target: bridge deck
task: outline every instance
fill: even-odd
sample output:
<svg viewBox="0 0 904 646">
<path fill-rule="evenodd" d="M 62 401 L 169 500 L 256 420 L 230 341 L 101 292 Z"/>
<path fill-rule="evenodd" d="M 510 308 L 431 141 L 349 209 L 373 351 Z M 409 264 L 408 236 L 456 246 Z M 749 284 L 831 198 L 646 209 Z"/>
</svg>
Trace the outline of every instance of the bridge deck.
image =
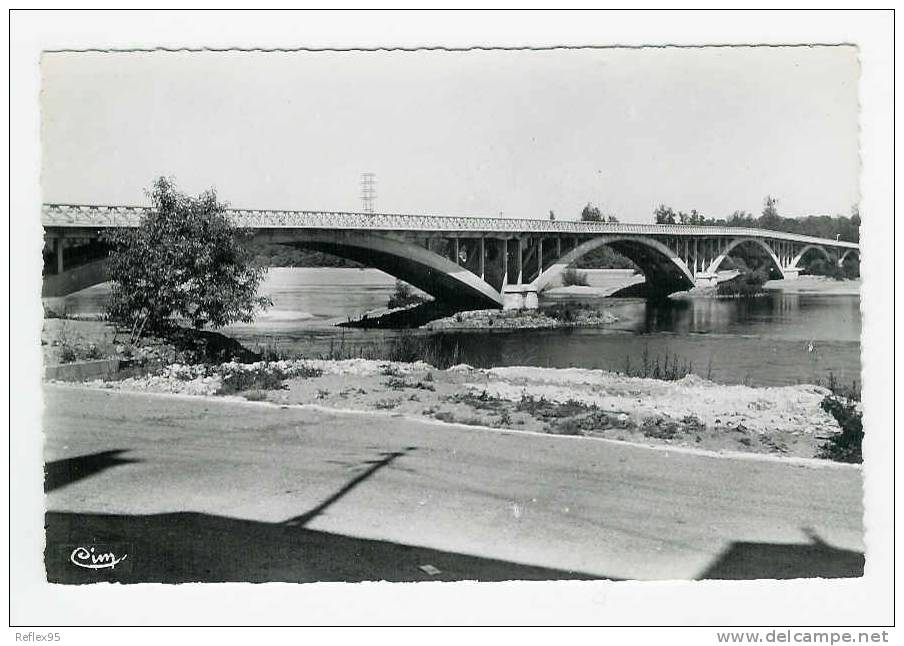
<svg viewBox="0 0 904 646">
<path fill-rule="evenodd" d="M 488 235 L 520 233 L 558 235 L 646 235 L 692 237 L 741 237 L 764 238 L 841 248 L 859 249 L 859 244 L 855 243 L 762 229 L 714 226 L 613 223 L 492 217 L 357 213 L 348 212 L 229 209 L 228 214 L 237 227 L 257 229 L 306 229 L 371 230 L 436 233 L 484 233 Z M 151 211 L 149 207 L 52 204 L 43 204 L 42 209 L 42 225 L 46 228 L 100 228 L 137 226 L 142 216 Z"/>
</svg>

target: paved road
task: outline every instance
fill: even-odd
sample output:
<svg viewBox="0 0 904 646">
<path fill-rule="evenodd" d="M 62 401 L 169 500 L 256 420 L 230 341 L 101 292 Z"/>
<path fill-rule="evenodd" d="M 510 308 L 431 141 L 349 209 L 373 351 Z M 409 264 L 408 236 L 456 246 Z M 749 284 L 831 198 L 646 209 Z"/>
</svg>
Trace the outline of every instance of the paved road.
<svg viewBox="0 0 904 646">
<path fill-rule="evenodd" d="M 131 394 L 49 385 L 45 388 L 46 412 L 48 575 L 54 581 L 253 581 L 610 578 L 737 578 L 860 575 L 863 565 L 861 471 L 853 468 L 823 468 L 661 451 L 587 439 L 497 432 L 372 415 L 334 413 L 214 400 Z M 89 570 L 68 563 L 71 550 L 82 543 L 129 557 L 114 569 Z"/>
</svg>

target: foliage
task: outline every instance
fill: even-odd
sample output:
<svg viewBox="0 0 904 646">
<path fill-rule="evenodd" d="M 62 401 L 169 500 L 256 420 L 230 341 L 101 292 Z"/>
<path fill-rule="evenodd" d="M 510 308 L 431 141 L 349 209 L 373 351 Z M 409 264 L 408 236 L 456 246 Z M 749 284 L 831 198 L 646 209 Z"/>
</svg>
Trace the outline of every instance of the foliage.
<svg viewBox="0 0 904 646">
<path fill-rule="evenodd" d="M 219 327 L 238 321 L 251 322 L 257 309 L 269 306 L 270 300 L 256 295 L 265 271 L 253 263 L 250 252 L 243 243 L 245 235 L 232 226 L 225 214 L 225 205 L 218 202 L 214 191 L 206 191 L 195 199 L 180 193 L 169 179 L 158 178 L 149 192 L 154 207 L 136 229 L 112 228 L 102 236 L 110 248 L 108 266 L 112 289 L 108 312 L 110 320 L 130 328 L 133 340 L 140 338 L 145 330 L 163 331 L 172 327 L 175 319 L 186 319 L 196 330 L 206 326 Z"/>
<path fill-rule="evenodd" d="M 424 297 L 416 294 L 410 285 L 400 280 L 396 280 L 395 285 L 395 289 L 388 299 L 387 306 L 390 309 L 405 308 L 425 302 Z"/>
<path fill-rule="evenodd" d="M 604 215 L 599 208 L 589 203 L 583 208 L 581 215 L 581 221 L 598 222 L 617 223 L 619 220 L 612 214 Z M 553 216 L 552 210 L 549 215 Z M 549 218 L 554 220 L 554 217 Z"/>
<path fill-rule="evenodd" d="M 840 432 L 828 437 L 820 449 L 820 456 L 837 461 L 853 463 L 862 463 L 862 443 L 864 435 L 862 423 L 862 413 L 856 400 L 833 394 L 824 398 L 821 403 L 821 407 L 835 418 L 841 428 Z"/>
<path fill-rule="evenodd" d="M 763 287 L 768 278 L 762 271 L 751 272 L 743 273 L 730 280 L 722 282 L 717 285 L 717 294 L 721 296 L 734 296 L 747 298 L 761 295 L 765 293 Z"/>
<path fill-rule="evenodd" d="M 757 218 L 747 212 L 735 210 L 728 218 L 707 218 L 693 209 L 690 213 L 679 212 L 661 203 L 654 211 L 654 221 L 658 224 L 695 224 L 699 225 L 756 228 L 807 235 L 829 239 L 838 239 L 844 241 L 859 242 L 860 213 L 856 206 L 852 207 L 851 216 L 812 215 L 799 218 L 782 217 L 778 210 L 778 199 L 768 195 L 764 200 L 764 206 L 761 216 Z"/>
<path fill-rule="evenodd" d="M 829 261 L 822 257 L 818 257 L 807 264 L 806 269 L 808 274 L 828 277 L 837 280 L 844 280 L 847 276 L 846 267 L 838 267 L 837 263 Z"/>
<path fill-rule="evenodd" d="M 639 272 L 639 268 L 628 258 L 622 255 L 607 245 L 603 245 L 587 253 L 583 256 L 575 261 L 574 266 L 581 269 L 598 268 L 623 269 L 631 269 Z"/>
<path fill-rule="evenodd" d="M 562 274 L 562 282 L 564 286 L 588 286 L 587 276 L 585 272 L 579 272 L 575 267 L 567 267 Z"/>
<path fill-rule="evenodd" d="M 586 206 L 583 209 L 581 215 L 581 220 L 589 222 L 599 222 L 603 220 L 602 214 L 599 208 L 588 202 Z"/>
</svg>

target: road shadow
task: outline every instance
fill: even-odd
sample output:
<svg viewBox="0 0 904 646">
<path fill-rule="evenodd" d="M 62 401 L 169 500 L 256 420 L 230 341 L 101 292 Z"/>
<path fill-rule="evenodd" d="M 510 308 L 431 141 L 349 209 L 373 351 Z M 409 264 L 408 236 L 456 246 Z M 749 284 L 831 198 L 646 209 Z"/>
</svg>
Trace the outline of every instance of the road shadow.
<svg viewBox="0 0 904 646">
<path fill-rule="evenodd" d="M 46 493 L 101 472 L 115 466 L 137 462 L 138 460 L 119 457 L 128 451 L 123 449 L 115 449 L 58 460 L 45 463 L 45 478 L 44 489 Z"/>
<path fill-rule="evenodd" d="M 362 462 L 360 466 L 364 467 L 363 472 L 359 474 L 317 506 L 305 513 L 287 520 L 285 524 L 291 526 L 304 526 L 321 514 L 328 508 L 378 471 L 391 465 L 394 461 L 417 448 L 409 446 L 400 451 L 384 452 L 379 453 L 379 458 Z"/>
<path fill-rule="evenodd" d="M 48 582 L 78 584 L 112 581 L 126 583 L 243 582 L 390 581 L 394 582 L 469 580 L 488 581 L 582 579 L 600 578 L 583 573 L 565 571 L 385 541 L 366 539 L 308 529 L 304 526 L 371 477 L 417 447 L 379 453 L 375 458 L 348 465 L 354 471 L 361 471 L 322 502 L 305 513 L 275 524 L 200 513 L 182 512 L 151 515 L 119 515 L 47 512 L 45 516 L 45 564 Z M 72 561 L 85 562 L 72 554 L 79 548 L 98 554 L 110 553 L 123 560 L 111 568 L 82 568 Z M 87 457 L 96 470 L 128 461 L 115 457 L 120 451 L 111 451 L 61 462 L 82 465 Z M 72 470 L 59 463 L 56 484 L 72 482 Z"/>
<path fill-rule="evenodd" d="M 805 528 L 805 532 L 810 536 L 811 543 L 791 544 L 743 542 L 733 542 L 707 569 L 699 578 L 731 580 L 819 578 L 848 578 L 863 577 L 865 558 L 863 553 L 834 547 L 828 544 L 812 531 Z"/>
<path fill-rule="evenodd" d="M 384 581 L 399 582 L 474 580 L 482 581 L 594 579 L 598 577 L 584 573 L 560 570 L 379 540 L 373 540 L 313 530 L 285 523 L 266 523 L 198 513 L 185 512 L 150 515 L 116 515 L 48 512 L 45 517 L 46 537 L 45 564 L 48 581 L 53 583 L 76 584 L 103 582 L 137 583 L 142 582 L 178 583 L 193 582 L 338 582 Z M 87 569 L 74 565 L 70 560 L 71 552 L 80 546 L 89 549 L 95 545 L 127 558 L 114 568 Z"/>
</svg>

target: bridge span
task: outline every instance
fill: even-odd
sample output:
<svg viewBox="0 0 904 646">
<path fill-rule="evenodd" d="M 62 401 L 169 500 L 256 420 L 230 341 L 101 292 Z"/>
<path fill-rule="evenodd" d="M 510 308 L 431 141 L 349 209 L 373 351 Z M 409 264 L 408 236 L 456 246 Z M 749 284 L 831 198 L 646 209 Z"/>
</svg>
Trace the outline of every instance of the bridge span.
<svg viewBox="0 0 904 646">
<path fill-rule="evenodd" d="M 767 258 L 774 277 L 793 278 L 799 274 L 803 257 L 812 252 L 840 265 L 853 253 L 859 258 L 859 244 L 760 229 L 710 226 L 637 224 L 482 217 L 231 209 L 226 212 L 236 227 L 252 231 L 254 241 L 314 249 L 363 263 L 408 282 L 440 300 L 463 309 L 502 308 L 537 308 L 539 293 L 555 283 L 567 266 L 604 244 L 632 260 L 641 269 L 652 292 L 666 294 L 700 285 L 715 285 L 721 265 L 732 251 L 743 245 L 759 248 Z M 135 227 L 151 210 L 146 207 L 43 204 L 42 223 L 45 233 L 45 272 L 42 296 L 62 296 L 105 280 L 104 261 L 105 251 L 99 234 L 110 227 Z"/>
</svg>

